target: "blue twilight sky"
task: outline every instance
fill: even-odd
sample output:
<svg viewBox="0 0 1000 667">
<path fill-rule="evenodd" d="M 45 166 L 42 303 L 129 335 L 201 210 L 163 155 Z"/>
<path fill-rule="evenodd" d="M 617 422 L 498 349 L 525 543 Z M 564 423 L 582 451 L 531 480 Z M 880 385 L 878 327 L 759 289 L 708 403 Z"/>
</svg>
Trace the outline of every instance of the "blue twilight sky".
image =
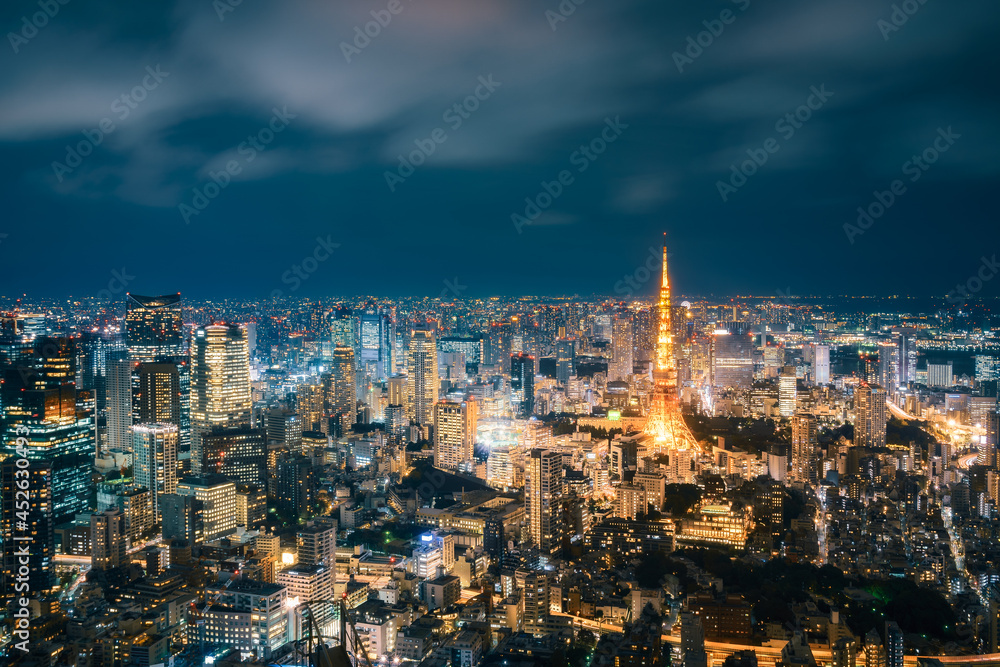
<svg viewBox="0 0 1000 667">
<path fill-rule="evenodd" d="M 668 2 L 659 0 L 391 0 L 339 1 L 185 0 L 126 3 L 101 0 L 10 1 L 0 9 L 0 295 L 94 295 L 124 270 L 128 290 L 149 294 L 180 291 L 193 297 L 362 294 L 435 295 L 457 281 L 463 295 L 611 293 L 644 262 L 663 229 L 669 233 L 675 289 L 686 294 L 944 294 L 976 273 L 983 257 L 1000 251 L 997 228 L 1000 139 L 998 92 L 1000 6 L 993 0 L 760 0 Z M 859 205 L 875 214 L 891 200 L 881 216 L 855 229 Z M 999 295 L 998 280 L 983 287 L 984 296 Z"/>
</svg>

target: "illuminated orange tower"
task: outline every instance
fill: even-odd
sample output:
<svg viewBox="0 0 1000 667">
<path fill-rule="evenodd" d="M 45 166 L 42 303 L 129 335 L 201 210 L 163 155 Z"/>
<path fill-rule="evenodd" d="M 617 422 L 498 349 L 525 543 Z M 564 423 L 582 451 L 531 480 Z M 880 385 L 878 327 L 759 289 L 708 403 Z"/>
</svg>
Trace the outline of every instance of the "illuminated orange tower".
<svg viewBox="0 0 1000 667">
<path fill-rule="evenodd" d="M 653 437 L 654 447 L 657 451 L 688 450 L 699 450 L 699 444 L 685 423 L 681 413 L 677 391 L 677 371 L 673 350 L 671 308 L 671 297 L 668 274 L 667 251 L 664 234 L 662 277 L 658 307 L 658 334 L 655 364 L 653 372 L 654 387 L 649 416 L 642 432 Z"/>
</svg>

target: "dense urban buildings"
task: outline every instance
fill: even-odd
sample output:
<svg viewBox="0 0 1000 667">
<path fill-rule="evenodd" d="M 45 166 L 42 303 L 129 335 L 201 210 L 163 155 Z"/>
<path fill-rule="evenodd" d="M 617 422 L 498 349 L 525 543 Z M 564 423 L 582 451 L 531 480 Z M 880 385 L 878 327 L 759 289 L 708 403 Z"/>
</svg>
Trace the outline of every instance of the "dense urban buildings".
<svg viewBox="0 0 1000 667">
<path fill-rule="evenodd" d="M 90 330 L 94 313 L 48 307 L 13 308 L 0 319 L 3 433 L 0 489 L 5 619 L 15 631 L 20 612 L 44 649 L 86 667 L 260 663 L 307 665 L 309 642 L 381 665 L 470 667 L 572 658 L 568 667 L 686 665 L 908 665 L 925 656 L 954 664 L 1000 654 L 998 408 L 996 370 L 1000 342 L 989 325 L 969 331 L 950 319 L 906 312 L 865 314 L 851 301 L 679 298 L 672 293 L 666 248 L 659 248 L 656 298 L 437 300 L 356 298 L 211 305 L 177 297 L 123 297 L 122 312 L 101 333 Z M 16 594 L 19 582 L 31 590 L 25 606 Z"/>
</svg>

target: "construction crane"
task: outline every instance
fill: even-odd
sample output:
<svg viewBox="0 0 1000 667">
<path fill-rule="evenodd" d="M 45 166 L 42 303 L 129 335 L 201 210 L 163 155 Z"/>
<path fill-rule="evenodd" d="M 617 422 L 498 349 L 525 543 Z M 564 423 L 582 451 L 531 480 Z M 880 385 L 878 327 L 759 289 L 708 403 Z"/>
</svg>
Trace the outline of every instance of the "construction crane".
<svg viewBox="0 0 1000 667">
<path fill-rule="evenodd" d="M 325 600 L 312 600 L 302 604 L 307 609 L 309 636 L 304 639 L 306 643 L 308 666 L 313 667 L 369 667 L 373 667 L 364 644 L 356 629 L 355 622 L 348 617 L 345 594 L 339 601 Z M 315 604 L 334 604 L 339 605 L 340 626 L 339 631 L 340 643 L 334 646 L 328 646 L 324 640 L 311 606 Z"/>
</svg>

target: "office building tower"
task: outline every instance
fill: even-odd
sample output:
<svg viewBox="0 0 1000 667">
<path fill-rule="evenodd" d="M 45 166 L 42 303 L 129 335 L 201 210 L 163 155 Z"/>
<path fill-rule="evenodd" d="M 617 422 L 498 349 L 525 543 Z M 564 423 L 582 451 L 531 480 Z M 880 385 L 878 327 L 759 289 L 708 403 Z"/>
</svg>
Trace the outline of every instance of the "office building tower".
<svg viewBox="0 0 1000 667">
<path fill-rule="evenodd" d="M 128 294 L 126 300 L 125 340 L 131 362 L 145 363 L 154 362 L 159 356 L 185 356 L 181 300 L 179 292 L 178 294 L 151 297 Z"/>
<path fill-rule="evenodd" d="M 345 307 L 340 307 L 334 313 L 333 319 L 330 321 L 331 337 L 331 341 L 335 346 L 356 349 L 358 336 L 356 331 L 357 325 L 357 320 L 350 309 Z"/>
<path fill-rule="evenodd" d="M 131 452 L 131 430 L 133 415 L 132 365 L 125 351 L 113 351 L 108 354 L 107 365 L 106 403 L 106 439 L 102 446 L 103 451 L 124 453 Z"/>
<path fill-rule="evenodd" d="M 478 406 L 474 398 L 464 402 L 439 401 L 434 407 L 434 432 L 433 436 L 435 465 L 442 468 L 457 469 L 463 466 L 471 465 L 473 459 L 478 421 Z"/>
<path fill-rule="evenodd" d="M 826 385 L 830 383 L 830 349 L 828 345 L 815 345 L 813 349 L 813 380 L 816 385 Z"/>
<path fill-rule="evenodd" d="M 504 531 L 503 518 L 497 513 L 488 515 L 484 520 L 483 537 L 483 549 L 491 558 L 495 563 L 501 563 L 506 551 L 506 544 Z"/>
<path fill-rule="evenodd" d="M 433 424 L 433 411 L 438 399 L 438 369 L 437 352 L 434 330 L 427 328 L 414 328 L 411 332 L 407 361 L 407 371 L 408 415 L 412 421 L 424 425 Z"/>
<path fill-rule="evenodd" d="M 810 484 L 816 484 L 818 480 L 818 469 L 816 463 L 816 450 L 818 442 L 818 431 L 816 418 L 813 414 L 798 412 L 792 418 L 791 431 L 792 435 L 791 450 L 792 481 Z"/>
<path fill-rule="evenodd" d="M 305 566 L 318 565 L 334 568 L 336 559 L 337 522 L 332 520 L 310 521 L 297 531 L 296 537 L 298 564 Z"/>
<path fill-rule="evenodd" d="M 360 365 L 366 376 L 377 382 L 384 381 L 392 373 L 392 346 L 395 337 L 395 333 L 391 319 L 388 314 L 376 306 L 373 302 L 369 302 L 362 311 L 360 319 Z"/>
<path fill-rule="evenodd" d="M 290 516 L 298 517 L 305 516 L 315 499 L 316 475 L 310 460 L 306 459 L 292 459 L 278 464 L 277 484 L 276 493 L 279 509 Z"/>
<path fill-rule="evenodd" d="M 1000 357 L 987 355 L 975 355 L 974 359 L 975 371 L 975 380 L 978 382 L 993 382 L 1000 381 Z"/>
<path fill-rule="evenodd" d="M 747 324 L 743 322 L 732 322 L 716 329 L 712 338 L 712 371 L 713 385 L 716 390 L 735 389 L 749 389 L 753 380 L 753 340 Z"/>
<path fill-rule="evenodd" d="M 266 417 L 266 432 L 267 442 L 288 450 L 293 453 L 301 453 L 302 446 L 303 421 L 299 414 L 286 409 L 277 408 L 271 410 Z"/>
<path fill-rule="evenodd" d="M 444 353 L 451 352 L 463 354 L 467 364 L 472 364 L 477 365 L 483 363 L 484 353 L 484 341 L 482 337 L 465 337 L 447 336 L 438 339 L 438 351 Z"/>
<path fill-rule="evenodd" d="M 236 497 L 237 505 L 237 524 L 252 529 L 262 526 L 267 517 L 267 498 L 265 488 L 259 485 L 251 484 L 237 485 Z"/>
<path fill-rule="evenodd" d="M 0 389 L 0 404 L 3 408 L 2 452 L 10 456 L 21 456 L 31 461 L 46 461 L 52 464 L 53 510 L 54 520 L 57 524 L 72 520 L 75 514 L 89 512 L 91 487 L 90 475 L 96 451 L 93 406 L 85 392 L 77 392 L 75 386 L 75 352 L 71 339 L 55 339 L 43 337 L 34 340 L 32 351 L 24 355 L 19 363 L 25 365 L 6 369 Z"/>
<path fill-rule="evenodd" d="M 616 314 L 613 322 L 612 335 L 612 357 L 608 372 L 608 381 L 627 380 L 633 373 L 633 325 L 631 311 L 623 309 Z"/>
<path fill-rule="evenodd" d="M 886 402 L 887 396 L 886 392 L 882 387 L 863 384 L 856 389 L 854 399 L 855 414 L 854 431 L 854 442 L 855 446 L 874 447 L 884 447 L 886 443 L 886 428 L 888 416 L 888 410 Z"/>
<path fill-rule="evenodd" d="M 15 456 L 0 462 L 0 540 L 2 551 L 2 571 L 0 575 L 0 600 L 8 603 L 25 592 L 24 583 L 33 598 L 55 585 L 55 553 L 53 485 L 53 468 L 51 463 L 44 461 L 30 461 L 26 467 L 17 463 L 22 459 Z M 27 498 L 17 495 L 18 490 L 25 491 L 23 480 L 27 480 Z M 23 576 L 27 565 L 27 581 Z"/>
<path fill-rule="evenodd" d="M 327 383 L 327 415 L 331 423 L 337 426 L 335 435 L 341 436 L 356 422 L 357 404 L 357 381 L 354 352 L 352 348 L 341 346 L 337 346 L 334 351 L 333 361 L 329 379 Z"/>
<path fill-rule="evenodd" d="M 779 378 L 779 414 L 783 417 L 791 417 L 795 412 L 797 404 L 797 383 L 796 370 L 794 366 L 785 366 Z"/>
<path fill-rule="evenodd" d="M 386 407 L 385 414 L 385 427 L 387 435 L 394 436 L 399 438 L 404 437 L 409 423 L 406 417 L 404 406 L 391 404 Z"/>
<path fill-rule="evenodd" d="M 150 491 L 150 509 L 157 522 L 160 516 L 159 499 L 162 495 L 175 493 L 177 486 L 178 430 L 176 425 L 153 423 L 133 426 L 134 477 L 137 485 Z"/>
<path fill-rule="evenodd" d="M 526 419 L 534 413 L 534 387 L 535 361 L 532 356 L 522 353 L 510 356 L 510 381 L 512 395 L 511 399 L 517 417 Z"/>
<path fill-rule="evenodd" d="M 212 325 L 197 329 L 193 339 L 191 354 L 191 450 L 192 470 L 197 474 L 201 472 L 204 459 L 202 441 L 204 435 L 217 429 L 232 428 L 245 428 L 251 426 L 251 398 L 248 348 L 245 332 L 240 326 Z"/>
<path fill-rule="evenodd" d="M 525 512 L 529 525 L 529 533 L 532 543 L 544 554 L 553 554 L 560 549 L 562 540 L 560 504 L 562 495 L 562 453 L 552 450 L 532 449 L 525 466 Z"/>
<path fill-rule="evenodd" d="M 204 502 L 192 495 L 181 495 L 176 493 L 162 496 L 160 500 L 162 527 L 162 537 L 164 541 L 177 540 L 186 540 L 191 546 L 204 541 Z"/>
<path fill-rule="evenodd" d="M 236 649 L 243 653 L 252 655 L 259 660 L 269 661 L 272 655 L 288 642 L 289 608 L 287 591 L 284 586 L 247 579 L 240 579 L 228 585 L 221 583 L 207 587 L 205 596 L 215 602 L 203 611 L 205 641 L 210 645 Z"/>
<path fill-rule="evenodd" d="M 953 363 L 949 361 L 945 363 L 927 363 L 928 375 L 928 386 L 946 388 L 953 386 L 954 382 Z"/>
<path fill-rule="evenodd" d="M 841 637 L 832 644 L 831 649 L 832 667 L 857 667 L 857 651 L 856 644 L 853 637 Z"/>
<path fill-rule="evenodd" d="M 301 418 L 303 432 L 312 431 L 328 432 L 328 424 L 324 428 L 324 389 L 322 385 L 302 384 L 296 388 L 296 405 L 297 411 Z"/>
<path fill-rule="evenodd" d="M 133 398 L 135 423 L 150 423 L 173 424 L 178 428 L 178 445 L 180 445 L 180 436 L 182 425 L 181 413 L 182 393 L 180 370 L 177 365 L 172 363 L 141 363 L 136 370 L 137 389 Z"/>
<path fill-rule="evenodd" d="M 909 383 L 916 381 L 916 365 L 918 354 L 916 343 L 916 339 L 911 330 L 895 331 L 892 336 L 896 349 L 895 355 L 897 364 L 896 379 L 899 387 L 907 387 Z"/>
<path fill-rule="evenodd" d="M 220 475 L 233 480 L 242 485 L 257 485 L 265 488 L 268 479 L 267 464 L 267 440 L 263 429 L 240 428 L 219 430 L 205 435 L 203 439 L 203 473 Z"/>
<path fill-rule="evenodd" d="M 109 509 L 99 513 L 92 514 L 90 523 L 92 551 L 91 555 L 92 567 L 96 569 L 109 569 L 119 567 L 125 564 L 126 550 L 126 540 L 123 513 L 117 509 Z"/>
<path fill-rule="evenodd" d="M 565 338 L 557 341 L 556 348 L 556 379 L 558 384 L 565 387 L 569 385 L 570 378 L 575 375 L 575 345 L 576 341 L 573 339 Z"/>
<path fill-rule="evenodd" d="M 204 541 L 212 541 L 235 532 L 237 524 L 236 497 L 236 485 L 234 481 L 220 475 L 209 474 L 184 478 L 177 483 L 177 495 L 194 497 L 203 504 Z"/>
</svg>

